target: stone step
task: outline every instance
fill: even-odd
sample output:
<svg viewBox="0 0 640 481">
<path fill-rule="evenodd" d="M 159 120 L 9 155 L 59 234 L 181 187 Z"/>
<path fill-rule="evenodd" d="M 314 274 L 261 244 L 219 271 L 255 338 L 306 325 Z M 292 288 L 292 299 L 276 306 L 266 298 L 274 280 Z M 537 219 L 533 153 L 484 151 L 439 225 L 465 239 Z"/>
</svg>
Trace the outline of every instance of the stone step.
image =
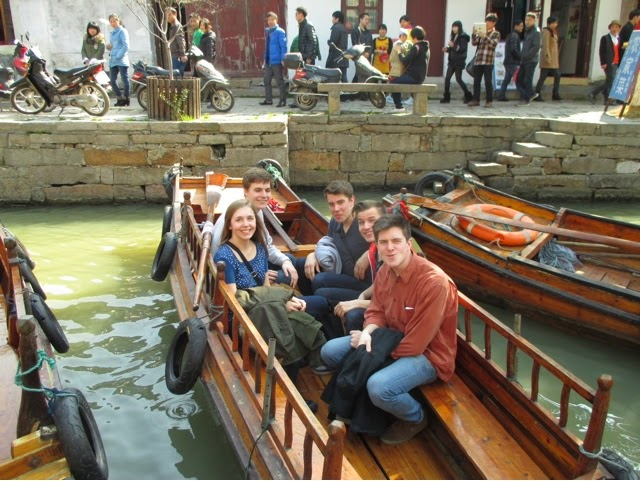
<svg viewBox="0 0 640 481">
<path fill-rule="evenodd" d="M 476 174 L 480 177 L 499 175 L 506 174 L 508 166 L 493 162 L 474 161 L 470 161 L 468 166 L 469 170 Z"/>
<path fill-rule="evenodd" d="M 527 165 L 531 162 L 532 158 L 528 156 L 520 155 L 510 151 L 497 151 L 492 153 L 492 160 L 499 164 L 510 166 L 522 166 Z"/>
<path fill-rule="evenodd" d="M 512 145 L 512 149 L 515 153 L 526 156 L 537 157 L 555 157 L 556 153 L 555 149 L 547 146 L 536 143 L 530 142 L 514 142 Z"/>
<path fill-rule="evenodd" d="M 570 149 L 573 143 L 574 137 L 570 134 L 554 132 L 543 131 L 535 132 L 535 141 L 538 143 L 549 147 L 566 149 Z"/>
</svg>

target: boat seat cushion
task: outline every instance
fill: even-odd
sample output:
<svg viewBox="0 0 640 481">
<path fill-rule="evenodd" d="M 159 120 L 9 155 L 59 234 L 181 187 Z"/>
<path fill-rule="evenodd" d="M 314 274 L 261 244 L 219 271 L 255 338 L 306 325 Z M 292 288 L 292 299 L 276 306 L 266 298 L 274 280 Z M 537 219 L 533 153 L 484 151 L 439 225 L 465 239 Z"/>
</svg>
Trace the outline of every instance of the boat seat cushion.
<svg viewBox="0 0 640 481">
<path fill-rule="evenodd" d="M 448 433 L 483 479 L 548 479 L 548 477 L 498 421 L 456 374 L 452 379 L 446 383 L 439 380 L 434 383 L 420 387 L 420 391 Z"/>
</svg>

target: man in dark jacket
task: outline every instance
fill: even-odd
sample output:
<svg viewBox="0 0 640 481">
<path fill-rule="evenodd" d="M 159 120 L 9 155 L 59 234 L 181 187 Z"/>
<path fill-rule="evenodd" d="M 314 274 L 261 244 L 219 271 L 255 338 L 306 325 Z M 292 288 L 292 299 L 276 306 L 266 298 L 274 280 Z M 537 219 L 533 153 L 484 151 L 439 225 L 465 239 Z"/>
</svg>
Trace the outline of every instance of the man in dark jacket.
<svg viewBox="0 0 640 481">
<path fill-rule="evenodd" d="M 179 23 L 177 16 L 177 10 L 174 8 L 170 8 L 166 10 L 166 15 L 169 26 L 167 34 L 167 38 L 170 42 L 170 50 L 172 61 L 172 68 L 180 70 L 180 75 L 183 77 L 188 58 L 185 53 L 186 51 L 186 44 L 183 26 Z"/>
<path fill-rule="evenodd" d="M 521 48 L 520 36 L 524 29 L 524 23 L 522 20 L 518 20 L 514 23 L 513 30 L 506 39 L 505 48 L 505 54 L 503 63 L 505 71 L 505 75 L 500 88 L 497 98 L 498 101 L 507 101 L 506 95 L 506 90 L 520 64 Z"/>
<path fill-rule="evenodd" d="M 518 75 L 517 81 L 522 97 L 522 101 L 517 105 L 526 106 L 530 105 L 530 101 L 537 96 L 533 88 L 533 78 L 538 61 L 541 44 L 541 35 L 537 25 L 537 15 L 533 12 L 528 12 L 525 18 L 525 33 L 520 54 L 520 71 Z"/>
<path fill-rule="evenodd" d="M 328 41 L 329 49 L 329 54 L 326 63 L 326 68 L 339 68 L 342 72 L 342 77 L 341 81 L 346 84 L 347 78 L 348 60 L 344 58 L 339 58 L 344 51 L 348 48 L 348 36 L 346 28 L 344 24 L 344 14 L 340 11 L 335 11 L 332 15 L 332 24 L 330 38 Z"/>
<path fill-rule="evenodd" d="M 278 18 L 277 14 L 273 12 L 269 12 L 266 18 L 268 26 L 265 36 L 266 43 L 264 61 L 264 72 L 265 100 L 259 103 L 261 105 L 273 105 L 272 88 L 272 79 L 275 77 L 280 93 L 280 99 L 277 107 L 284 107 L 286 104 L 286 97 L 287 93 L 283 76 L 284 57 L 287 52 L 286 34 L 282 28 L 278 26 Z"/>
<path fill-rule="evenodd" d="M 390 83 L 401 84 L 422 84 L 427 75 L 427 64 L 429 52 L 429 43 L 425 41 L 426 33 L 422 27 L 417 26 L 412 29 L 410 33 L 410 40 L 413 44 L 411 50 L 404 56 L 401 52 L 401 46 L 396 44 L 394 47 L 399 54 L 399 59 L 406 68 L 402 76 L 394 78 Z M 399 93 L 392 93 L 396 112 L 404 111 L 401 94 Z"/>
<path fill-rule="evenodd" d="M 307 10 L 303 7 L 297 7 L 295 17 L 299 27 L 298 38 L 298 49 L 302 56 L 305 63 L 314 65 L 317 54 L 317 39 L 315 29 L 311 23 L 307 19 Z"/>
<path fill-rule="evenodd" d="M 629 15 L 629 21 L 624 25 L 620 31 L 619 36 L 621 46 L 620 55 L 620 60 L 622 60 L 624 54 L 629 42 L 631 35 L 634 30 L 635 26 L 640 22 L 640 9 L 636 9 L 631 11 Z"/>
<path fill-rule="evenodd" d="M 351 35 L 351 41 L 353 46 L 362 44 L 370 48 L 362 55 L 369 60 L 373 51 L 373 39 L 372 34 L 367 27 L 371 17 L 366 13 L 364 13 L 359 16 L 359 23 L 358 27 L 353 29 Z M 359 81 L 357 71 L 352 81 L 355 83 Z"/>
<path fill-rule="evenodd" d="M 592 90 L 588 95 L 590 101 L 595 105 L 596 97 L 599 93 L 603 93 L 606 104 L 607 103 L 610 90 L 612 86 L 621 58 L 621 42 L 618 36 L 621 26 L 620 22 L 614 20 L 608 25 L 609 33 L 600 38 L 599 55 L 601 67 L 604 70 L 606 78 L 605 82 Z"/>
</svg>

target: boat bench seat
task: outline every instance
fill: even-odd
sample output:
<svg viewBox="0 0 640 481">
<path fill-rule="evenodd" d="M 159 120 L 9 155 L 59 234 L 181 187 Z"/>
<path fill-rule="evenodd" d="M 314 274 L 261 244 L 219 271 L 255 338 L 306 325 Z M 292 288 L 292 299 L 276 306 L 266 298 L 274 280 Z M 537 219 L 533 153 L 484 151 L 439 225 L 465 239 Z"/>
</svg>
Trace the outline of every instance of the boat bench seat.
<svg viewBox="0 0 640 481">
<path fill-rule="evenodd" d="M 526 453 L 523 449 L 456 374 L 449 382 L 437 381 L 431 384 L 419 387 L 420 391 L 449 435 L 482 479 L 548 479 L 548 477 Z"/>
</svg>

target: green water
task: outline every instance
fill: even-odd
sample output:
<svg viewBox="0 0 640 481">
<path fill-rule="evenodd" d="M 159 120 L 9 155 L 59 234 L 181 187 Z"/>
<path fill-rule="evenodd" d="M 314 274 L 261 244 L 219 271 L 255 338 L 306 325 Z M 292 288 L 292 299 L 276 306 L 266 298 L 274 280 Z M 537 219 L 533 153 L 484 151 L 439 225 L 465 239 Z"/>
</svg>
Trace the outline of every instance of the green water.
<svg viewBox="0 0 640 481">
<path fill-rule="evenodd" d="M 0 208 L 0 218 L 27 246 L 38 265 L 34 272 L 49 295 L 48 305 L 54 310 L 71 344 L 70 352 L 57 358 L 63 385 L 81 388 L 91 404 L 105 444 L 112 479 L 171 479 L 182 478 L 205 479 L 242 478 L 244 473 L 233 453 L 217 415 L 209 404 L 199 383 L 193 393 L 177 396 L 168 392 L 164 383 L 164 367 L 166 351 L 178 321 L 168 282 L 156 283 L 149 279 L 151 264 L 160 236 L 163 206 L 123 205 L 119 206 Z M 640 403 L 637 368 L 640 364 L 640 353 L 583 340 L 525 320 L 523 327 L 524 336 L 592 386 L 600 373 L 612 374 L 615 384 L 604 442 L 622 453 L 636 464 L 640 465 Z M 640 203 L 581 205 L 582 210 L 640 223 Z M 542 402 L 552 411 L 557 411 L 557 387 L 543 377 L 541 381 Z M 579 431 L 586 430 L 587 408 L 572 397 L 576 414 L 568 422 Z M 322 194 L 304 191 L 304 196 L 326 213 Z M 490 308 L 509 325 L 513 313 Z M 382 192 L 359 192 L 358 198 L 380 198 Z M 523 362 L 521 373 L 525 385 L 529 367 Z"/>
</svg>

